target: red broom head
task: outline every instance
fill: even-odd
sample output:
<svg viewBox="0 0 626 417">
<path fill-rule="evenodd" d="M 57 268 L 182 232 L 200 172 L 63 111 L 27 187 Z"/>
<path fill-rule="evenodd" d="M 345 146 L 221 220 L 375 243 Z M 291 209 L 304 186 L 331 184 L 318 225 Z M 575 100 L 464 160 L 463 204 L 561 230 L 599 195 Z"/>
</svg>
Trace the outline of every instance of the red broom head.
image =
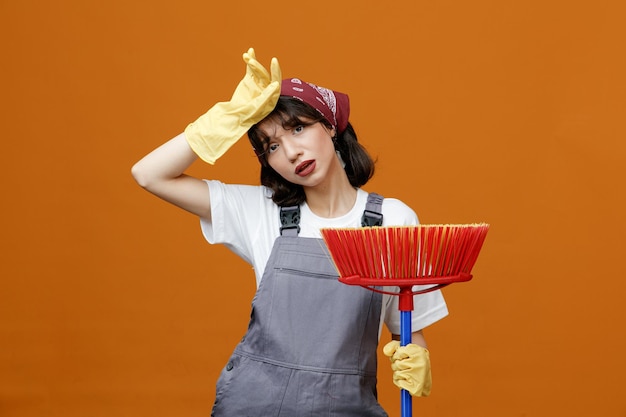
<svg viewBox="0 0 626 417">
<path fill-rule="evenodd" d="M 321 229 L 321 233 L 340 276 L 345 277 L 355 276 L 381 279 L 450 277 L 470 273 L 475 263 L 489 228 L 489 224 L 478 224 L 398 226 L 394 227 L 367 227 L 355 228 Z"/>
</svg>

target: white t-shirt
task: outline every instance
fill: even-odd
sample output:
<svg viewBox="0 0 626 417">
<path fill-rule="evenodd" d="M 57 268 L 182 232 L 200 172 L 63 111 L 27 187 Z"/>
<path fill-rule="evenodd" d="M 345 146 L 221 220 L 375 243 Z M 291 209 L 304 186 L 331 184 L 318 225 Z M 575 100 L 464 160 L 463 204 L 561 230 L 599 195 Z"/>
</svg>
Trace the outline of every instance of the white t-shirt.
<svg viewBox="0 0 626 417">
<path fill-rule="evenodd" d="M 239 185 L 226 184 L 213 180 L 207 182 L 210 194 L 212 220 L 201 219 L 201 226 L 204 237 L 210 244 L 224 244 L 252 266 L 255 272 L 257 288 L 261 280 L 275 240 L 280 234 L 279 207 L 270 199 L 271 191 L 263 186 Z M 345 215 L 335 218 L 323 218 L 314 214 L 305 203 L 301 204 L 300 237 L 321 238 L 320 227 L 333 228 L 360 227 L 361 218 L 366 205 L 368 193 L 359 188 L 355 206 Z M 415 296 L 412 317 L 412 331 L 420 330 L 446 316 L 449 312 L 440 290 Z M 383 226 L 402 226 L 418 224 L 418 219 L 414 211 L 400 200 L 385 197 L 382 204 Z M 392 334 L 400 334 L 400 319 L 397 296 L 383 295 L 383 304 L 381 324 L 384 322 Z M 396 292 L 398 287 L 388 287 L 389 291 Z"/>
</svg>

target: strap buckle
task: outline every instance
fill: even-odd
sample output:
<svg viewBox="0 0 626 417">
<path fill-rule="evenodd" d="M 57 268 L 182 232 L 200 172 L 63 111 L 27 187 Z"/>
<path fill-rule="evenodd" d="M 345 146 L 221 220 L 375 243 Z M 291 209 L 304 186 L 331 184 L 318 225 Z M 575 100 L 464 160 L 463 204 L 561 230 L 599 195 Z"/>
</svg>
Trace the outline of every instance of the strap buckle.
<svg viewBox="0 0 626 417">
<path fill-rule="evenodd" d="M 280 207 L 280 219 L 281 223 L 280 232 L 281 236 L 283 235 L 283 231 L 287 230 L 291 230 L 295 229 L 298 235 L 300 231 L 299 221 L 300 223 L 300 211 L 299 206 L 290 206 L 288 207 Z"/>
<path fill-rule="evenodd" d="M 364 227 L 378 226 L 382 226 L 383 218 L 383 214 L 379 213 L 368 210 L 364 210 L 364 212 L 361 221 L 361 225 Z"/>
</svg>

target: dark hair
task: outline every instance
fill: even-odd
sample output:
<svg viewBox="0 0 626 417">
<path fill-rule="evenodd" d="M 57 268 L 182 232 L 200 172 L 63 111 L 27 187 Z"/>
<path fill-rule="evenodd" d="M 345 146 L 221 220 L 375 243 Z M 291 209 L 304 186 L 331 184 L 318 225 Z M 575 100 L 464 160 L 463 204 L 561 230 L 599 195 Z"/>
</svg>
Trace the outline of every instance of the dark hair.
<svg viewBox="0 0 626 417">
<path fill-rule="evenodd" d="M 277 205 L 284 206 L 298 205 L 305 201 L 305 194 L 302 186 L 291 183 L 278 174 L 268 163 L 267 158 L 268 137 L 260 130 L 257 123 L 248 132 L 248 136 L 261 164 L 260 183 L 273 191 L 272 199 Z M 373 175 L 375 162 L 363 146 L 357 141 L 357 137 L 352 125 L 348 123 L 346 130 L 332 139 L 335 147 L 346 164 L 345 168 L 350 184 L 354 187 L 360 187 L 366 184 Z M 270 120 L 280 123 L 284 129 L 291 129 L 301 125 L 307 126 L 318 122 L 323 123 L 328 129 L 332 128 L 329 122 L 316 109 L 300 100 L 289 97 L 281 96 L 275 108 L 264 120 Z"/>
</svg>

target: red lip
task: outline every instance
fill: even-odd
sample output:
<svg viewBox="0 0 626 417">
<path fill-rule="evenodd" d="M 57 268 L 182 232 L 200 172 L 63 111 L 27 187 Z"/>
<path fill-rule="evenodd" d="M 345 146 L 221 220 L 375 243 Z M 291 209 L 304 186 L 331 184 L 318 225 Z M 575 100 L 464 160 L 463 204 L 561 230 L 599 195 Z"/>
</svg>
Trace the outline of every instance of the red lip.
<svg viewBox="0 0 626 417">
<path fill-rule="evenodd" d="M 308 160 L 301 163 L 296 167 L 295 171 L 296 175 L 302 176 L 303 177 L 309 175 L 315 168 L 315 164 L 316 166 L 315 160 Z"/>
</svg>

